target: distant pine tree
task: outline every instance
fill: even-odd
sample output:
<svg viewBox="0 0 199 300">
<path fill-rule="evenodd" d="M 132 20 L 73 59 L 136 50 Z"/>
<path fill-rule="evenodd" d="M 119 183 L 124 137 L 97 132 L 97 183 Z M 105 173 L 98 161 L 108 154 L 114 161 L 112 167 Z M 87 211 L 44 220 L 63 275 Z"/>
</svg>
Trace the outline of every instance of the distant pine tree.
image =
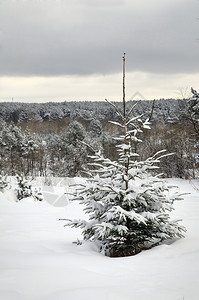
<svg viewBox="0 0 199 300">
<path fill-rule="evenodd" d="M 195 90 L 192 87 L 191 89 L 192 95 L 188 100 L 188 110 L 189 118 L 191 121 L 194 127 L 196 133 L 199 134 L 199 93 Z"/>
</svg>

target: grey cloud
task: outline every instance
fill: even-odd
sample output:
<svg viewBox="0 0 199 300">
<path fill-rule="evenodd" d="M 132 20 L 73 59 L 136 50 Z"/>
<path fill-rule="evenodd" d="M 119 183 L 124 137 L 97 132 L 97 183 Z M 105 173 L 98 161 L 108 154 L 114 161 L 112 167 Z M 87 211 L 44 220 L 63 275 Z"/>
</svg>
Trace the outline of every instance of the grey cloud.
<svg viewBox="0 0 199 300">
<path fill-rule="evenodd" d="M 124 51 L 127 52 L 128 71 L 141 71 L 166 73 L 193 72 L 198 71 L 198 50 L 199 24 L 197 12 L 199 7 L 199 1 L 173 0 L 161 1 L 153 0 L 149 2 L 145 0 L 119 0 L 115 1 L 111 0 L 101 1 L 82 0 L 66 1 L 59 0 L 39 1 L 16 0 L 0 1 L 0 76 L 33 76 L 48 76 L 74 74 L 102 74 L 113 73 L 121 70 L 121 57 Z"/>
</svg>

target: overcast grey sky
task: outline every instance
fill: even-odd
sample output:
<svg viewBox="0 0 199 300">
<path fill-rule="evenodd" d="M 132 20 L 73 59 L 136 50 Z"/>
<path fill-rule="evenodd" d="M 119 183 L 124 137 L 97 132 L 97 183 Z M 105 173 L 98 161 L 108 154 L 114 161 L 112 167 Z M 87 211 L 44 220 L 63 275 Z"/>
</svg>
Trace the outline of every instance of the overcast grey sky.
<svg viewBox="0 0 199 300">
<path fill-rule="evenodd" d="M 13 98 L 17 100 L 102 100 L 106 98 L 117 100 L 121 99 L 122 71 L 122 54 L 126 51 L 127 89 L 127 94 L 129 98 L 138 90 L 146 99 L 174 97 L 180 97 L 179 90 L 192 86 L 199 89 L 199 0 L 82 0 L 0 0 L 0 101 Z"/>
</svg>

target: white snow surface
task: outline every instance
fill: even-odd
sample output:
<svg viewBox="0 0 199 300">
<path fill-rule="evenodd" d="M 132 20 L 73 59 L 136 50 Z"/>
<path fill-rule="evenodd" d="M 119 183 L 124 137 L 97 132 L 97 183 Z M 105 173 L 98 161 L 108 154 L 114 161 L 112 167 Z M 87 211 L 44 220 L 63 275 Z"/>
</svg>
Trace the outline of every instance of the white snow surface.
<svg viewBox="0 0 199 300">
<path fill-rule="evenodd" d="M 190 192 L 189 195 L 184 196 L 184 200 L 176 203 L 175 209 L 172 213 L 172 218 L 183 218 L 182 224 L 188 228 L 185 237 L 143 252 L 135 256 L 122 258 L 111 258 L 103 256 L 92 244 L 87 242 L 80 246 L 73 243 L 77 238 L 81 238 L 81 230 L 64 227 L 64 221 L 59 221 L 59 218 L 68 218 L 75 219 L 85 217 L 81 206 L 76 200 L 65 206 L 54 206 L 46 201 L 39 202 L 29 198 L 17 202 L 13 201 L 11 194 L 0 194 L 0 300 L 100 300 L 104 299 L 113 300 L 199 300 L 199 191 L 194 186 L 199 187 L 199 182 L 176 179 L 170 179 L 169 183 L 179 186 L 181 192 Z"/>
</svg>

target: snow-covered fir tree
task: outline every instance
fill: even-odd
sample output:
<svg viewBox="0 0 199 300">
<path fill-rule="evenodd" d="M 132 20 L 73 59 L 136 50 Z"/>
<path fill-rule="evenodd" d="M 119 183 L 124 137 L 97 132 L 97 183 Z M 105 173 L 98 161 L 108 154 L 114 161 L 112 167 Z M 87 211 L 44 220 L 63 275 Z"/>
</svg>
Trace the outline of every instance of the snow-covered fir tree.
<svg viewBox="0 0 199 300">
<path fill-rule="evenodd" d="M 192 88 L 191 89 L 192 95 L 189 99 L 188 101 L 190 104 L 190 110 L 192 111 L 193 115 L 199 115 L 199 93 L 195 90 Z"/>
<path fill-rule="evenodd" d="M 20 200 L 24 198 L 30 197 L 32 195 L 32 191 L 31 184 L 27 181 L 29 180 L 27 180 L 23 177 L 25 176 L 19 175 L 16 176 L 17 182 L 17 186 L 16 190 L 17 194 L 17 199 Z"/>
<path fill-rule="evenodd" d="M 192 87 L 191 89 L 192 95 L 188 100 L 188 110 L 189 118 L 193 125 L 196 133 L 199 134 L 199 93 L 195 90 Z"/>
<path fill-rule="evenodd" d="M 8 187 L 8 185 L 7 176 L 2 172 L 1 171 L 0 178 L 0 192 L 3 192 L 6 187 Z"/>
<path fill-rule="evenodd" d="M 195 159 L 195 165 L 198 170 L 199 156 L 199 94 L 195 89 L 191 88 L 192 95 L 188 100 L 187 118 L 192 124 L 194 129 L 195 135 L 192 135 L 191 139 L 195 138 L 194 145 L 190 152 Z M 194 168 L 191 169 L 194 171 Z M 193 178 L 195 177 L 194 175 Z"/>
<path fill-rule="evenodd" d="M 89 215 L 89 220 L 68 220 L 66 225 L 82 228 L 82 232 L 84 240 L 94 241 L 98 246 L 100 251 L 108 256 L 115 257 L 134 255 L 159 244 L 165 240 L 183 236 L 184 227 L 178 224 L 178 220 L 171 220 L 169 214 L 173 209 L 173 201 L 181 198 L 176 194 L 170 195 L 169 187 L 159 174 L 153 175 L 158 163 L 164 155 L 164 151 L 159 152 L 144 161 L 139 160 L 139 156 L 136 151 L 136 145 L 141 141 L 137 136 L 145 129 L 149 129 L 149 120 L 143 121 L 141 116 L 130 117 L 134 107 L 127 113 L 126 111 L 125 94 L 123 89 L 123 113 L 113 104 L 122 123 L 112 122 L 123 130 L 123 134 L 117 139 L 121 142 L 118 147 L 119 157 L 119 161 L 112 161 L 102 156 L 100 152 L 92 156 L 93 161 L 92 166 L 96 169 L 91 171 L 89 179 L 78 189 L 75 199 L 85 206 L 84 210 Z M 123 80 L 123 87 L 124 89 L 124 78 Z M 123 59 L 125 63 L 125 55 Z"/>
<path fill-rule="evenodd" d="M 42 201 L 43 199 L 43 198 L 42 194 L 40 190 L 36 188 L 33 188 L 32 185 L 28 179 L 27 179 L 22 175 L 18 175 L 16 176 L 17 184 L 16 191 L 18 200 L 22 200 L 23 198 L 27 198 L 32 196 L 35 200 Z"/>
</svg>

